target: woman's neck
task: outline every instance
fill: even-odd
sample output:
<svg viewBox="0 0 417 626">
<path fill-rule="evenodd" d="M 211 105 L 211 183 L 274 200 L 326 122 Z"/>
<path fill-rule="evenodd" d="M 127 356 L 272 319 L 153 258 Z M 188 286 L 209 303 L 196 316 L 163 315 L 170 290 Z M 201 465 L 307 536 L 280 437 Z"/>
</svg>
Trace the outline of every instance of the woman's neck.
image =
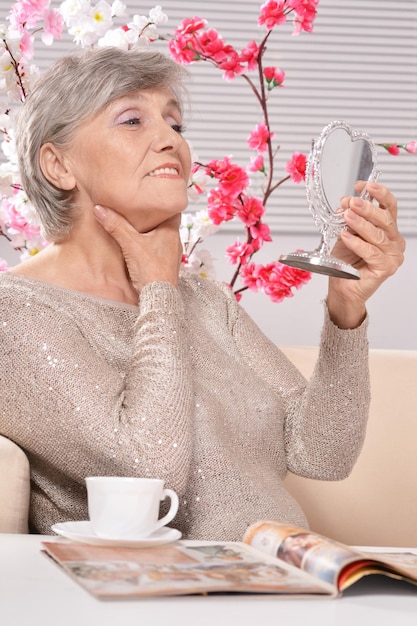
<svg viewBox="0 0 417 626">
<path fill-rule="evenodd" d="M 114 240 L 108 237 L 94 236 L 72 236 L 62 242 L 49 244 L 43 251 L 12 269 L 12 272 L 41 280 L 59 286 L 117 301 L 136 305 L 138 301 L 138 294 L 133 288 L 127 272 L 125 263 L 119 247 Z"/>
</svg>

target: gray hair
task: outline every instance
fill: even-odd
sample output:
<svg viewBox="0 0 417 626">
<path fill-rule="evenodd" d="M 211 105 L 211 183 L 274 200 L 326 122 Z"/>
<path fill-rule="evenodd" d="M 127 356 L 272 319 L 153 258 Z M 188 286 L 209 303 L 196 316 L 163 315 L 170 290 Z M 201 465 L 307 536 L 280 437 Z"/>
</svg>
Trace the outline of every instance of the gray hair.
<svg viewBox="0 0 417 626">
<path fill-rule="evenodd" d="M 127 51 L 114 47 L 105 47 L 73 53 L 61 58 L 36 82 L 19 113 L 16 131 L 16 144 L 20 174 L 25 192 L 37 211 L 45 238 L 51 241 L 57 241 L 68 235 L 76 218 L 73 190 L 68 191 L 56 187 L 46 179 L 40 167 L 39 156 L 42 145 L 49 142 L 62 149 L 68 147 L 78 128 L 85 120 L 101 111 L 113 101 L 133 91 L 149 89 L 170 89 L 181 106 L 185 92 L 184 81 L 187 72 L 174 61 L 158 51 Z"/>
</svg>

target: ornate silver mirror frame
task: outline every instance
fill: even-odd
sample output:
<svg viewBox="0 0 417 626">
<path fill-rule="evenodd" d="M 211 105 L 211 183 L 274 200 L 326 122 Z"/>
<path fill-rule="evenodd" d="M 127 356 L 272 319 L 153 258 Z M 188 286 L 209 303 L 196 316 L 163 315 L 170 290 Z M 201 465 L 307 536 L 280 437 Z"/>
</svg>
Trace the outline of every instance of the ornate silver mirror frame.
<svg viewBox="0 0 417 626">
<path fill-rule="evenodd" d="M 333 121 L 324 128 L 317 140 L 313 140 L 310 154 L 307 161 L 305 182 L 307 201 L 316 226 L 321 234 L 320 245 L 313 251 L 291 253 L 283 255 L 279 258 L 281 263 L 312 272 L 350 279 L 359 279 L 360 274 L 355 268 L 333 256 L 330 251 L 330 241 L 339 235 L 342 229 L 347 228 L 344 218 L 339 209 L 341 195 L 358 195 L 354 188 L 355 181 L 376 181 L 379 175 L 377 168 L 377 150 L 370 136 L 361 131 L 354 131 L 345 121 Z M 363 199 L 370 197 L 365 187 L 360 195 Z"/>
</svg>

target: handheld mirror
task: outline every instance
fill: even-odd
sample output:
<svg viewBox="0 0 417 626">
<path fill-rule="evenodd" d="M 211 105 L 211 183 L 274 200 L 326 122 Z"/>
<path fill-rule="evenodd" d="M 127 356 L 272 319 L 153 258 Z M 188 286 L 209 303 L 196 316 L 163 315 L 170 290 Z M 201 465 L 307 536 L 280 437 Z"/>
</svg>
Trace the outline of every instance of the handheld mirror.
<svg viewBox="0 0 417 626">
<path fill-rule="evenodd" d="M 329 242 L 340 233 L 342 229 L 347 228 L 343 215 L 339 210 L 341 195 L 358 195 L 354 188 L 356 181 L 376 181 L 379 174 L 377 170 L 377 150 L 370 136 L 363 132 L 353 130 L 345 121 L 333 121 L 324 128 L 317 140 L 313 140 L 312 147 L 306 166 L 306 193 L 308 204 L 316 226 L 321 234 L 320 245 L 313 251 L 297 252 L 281 255 L 279 261 L 284 264 L 312 272 L 350 279 L 360 279 L 360 274 L 354 267 L 331 255 Z M 360 196 L 366 200 L 369 196 L 365 187 Z"/>
</svg>

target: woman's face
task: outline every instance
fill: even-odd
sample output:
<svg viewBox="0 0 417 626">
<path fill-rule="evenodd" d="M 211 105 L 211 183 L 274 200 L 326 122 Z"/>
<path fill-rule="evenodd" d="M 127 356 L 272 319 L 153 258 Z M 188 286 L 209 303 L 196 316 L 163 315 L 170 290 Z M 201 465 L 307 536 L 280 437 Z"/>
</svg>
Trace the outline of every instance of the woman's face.
<svg viewBox="0 0 417 626">
<path fill-rule="evenodd" d="M 183 211 L 187 205 L 187 189 L 191 164 L 190 149 L 181 134 L 181 115 L 178 105 L 171 92 L 163 90 L 145 90 L 131 93 L 113 102 L 101 112 L 82 124 L 65 155 L 76 181 L 76 203 L 82 207 L 99 204 L 112 208 L 123 215 L 141 232 L 147 232 L 173 215 Z"/>
</svg>

